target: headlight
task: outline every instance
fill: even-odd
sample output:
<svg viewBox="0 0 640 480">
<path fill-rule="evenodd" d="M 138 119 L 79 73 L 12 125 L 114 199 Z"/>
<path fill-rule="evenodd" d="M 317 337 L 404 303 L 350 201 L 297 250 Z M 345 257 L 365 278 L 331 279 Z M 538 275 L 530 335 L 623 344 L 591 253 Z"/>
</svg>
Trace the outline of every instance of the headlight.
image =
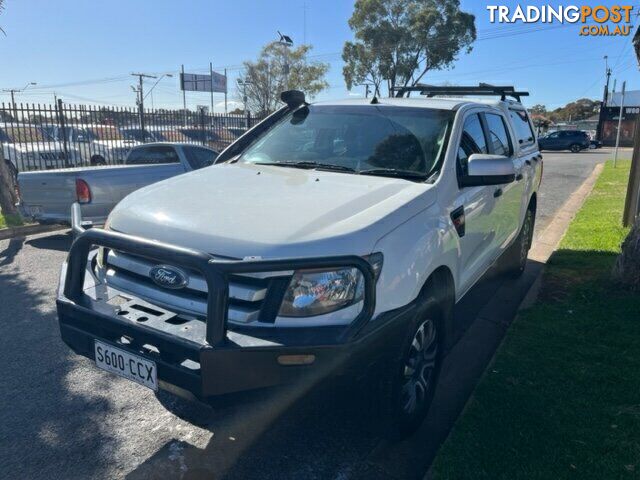
<svg viewBox="0 0 640 480">
<path fill-rule="evenodd" d="M 296 271 L 291 280 L 282 302 L 279 315 L 286 317 L 309 317 L 329 313 L 354 304 L 362 300 L 364 295 L 364 279 L 362 273 L 356 268 L 345 268 L 336 270 L 304 270 Z M 382 264 L 382 254 L 373 254 L 366 259 L 373 265 L 376 280 L 379 275 Z"/>
</svg>

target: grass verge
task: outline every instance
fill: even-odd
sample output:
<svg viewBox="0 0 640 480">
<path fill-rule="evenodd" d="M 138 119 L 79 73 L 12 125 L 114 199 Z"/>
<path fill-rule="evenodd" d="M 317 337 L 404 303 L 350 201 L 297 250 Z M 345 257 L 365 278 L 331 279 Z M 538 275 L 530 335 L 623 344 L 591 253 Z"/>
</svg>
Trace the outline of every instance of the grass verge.
<svg viewBox="0 0 640 480">
<path fill-rule="evenodd" d="M 0 230 L 9 227 L 13 227 L 23 225 L 23 221 L 19 215 L 5 215 L 0 212 Z"/>
<path fill-rule="evenodd" d="M 570 226 L 557 252 L 553 254 L 545 270 L 542 292 L 535 306 L 520 314 L 511 327 L 492 364 L 476 389 L 472 399 L 436 458 L 433 469 L 435 479 L 548 479 L 571 478 L 587 479 L 640 478 L 640 296 L 621 290 L 611 282 L 610 272 L 627 230 L 620 225 L 630 162 L 619 162 L 617 170 L 608 162 L 592 193 Z"/>
</svg>

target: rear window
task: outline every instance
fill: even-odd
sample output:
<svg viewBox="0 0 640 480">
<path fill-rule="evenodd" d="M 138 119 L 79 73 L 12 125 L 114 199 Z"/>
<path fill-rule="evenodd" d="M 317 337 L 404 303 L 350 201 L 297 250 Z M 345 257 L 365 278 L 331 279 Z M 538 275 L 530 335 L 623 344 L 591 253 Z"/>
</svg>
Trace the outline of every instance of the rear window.
<svg viewBox="0 0 640 480">
<path fill-rule="evenodd" d="M 527 146 L 533 144 L 535 137 L 527 116 L 526 111 L 516 110 L 510 110 L 510 117 L 515 130 L 515 132 L 518 142 L 522 146 Z"/>
<path fill-rule="evenodd" d="M 146 146 L 132 149 L 125 162 L 127 165 L 145 165 L 154 164 L 179 163 L 179 158 L 174 148 L 169 146 Z"/>
</svg>

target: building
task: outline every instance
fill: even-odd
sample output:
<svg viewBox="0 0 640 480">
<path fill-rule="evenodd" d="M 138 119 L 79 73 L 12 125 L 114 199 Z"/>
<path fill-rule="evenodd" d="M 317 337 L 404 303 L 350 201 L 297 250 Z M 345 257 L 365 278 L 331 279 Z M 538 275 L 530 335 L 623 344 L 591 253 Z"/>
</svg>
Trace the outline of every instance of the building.
<svg viewBox="0 0 640 480">
<path fill-rule="evenodd" d="M 621 92 L 614 92 L 609 94 L 607 103 L 604 107 L 600 120 L 599 130 L 601 133 L 600 138 L 604 145 L 609 146 L 615 146 L 622 98 Z M 620 146 L 629 147 L 633 147 L 633 139 L 636 123 L 640 117 L 640 90 L 625 92 L 620 135 Z"/>
</svg>

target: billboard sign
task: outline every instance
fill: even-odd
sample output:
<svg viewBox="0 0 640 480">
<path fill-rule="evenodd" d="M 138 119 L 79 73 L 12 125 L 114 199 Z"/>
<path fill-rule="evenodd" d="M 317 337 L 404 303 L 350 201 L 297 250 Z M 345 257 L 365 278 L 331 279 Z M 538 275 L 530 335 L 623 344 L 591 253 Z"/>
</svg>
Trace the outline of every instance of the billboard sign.
<svg viewBox="0 0 640 480">
<path fill-rule="evenodd" d="M 181 90 L 188 91 L 211 92 L 227 93 L 227 78 L 223 75 L 212 71 L 212 75 L 200 74 L 194 74 L 182 73 L 180 76 L 180 84 Z"/>
</svg>

